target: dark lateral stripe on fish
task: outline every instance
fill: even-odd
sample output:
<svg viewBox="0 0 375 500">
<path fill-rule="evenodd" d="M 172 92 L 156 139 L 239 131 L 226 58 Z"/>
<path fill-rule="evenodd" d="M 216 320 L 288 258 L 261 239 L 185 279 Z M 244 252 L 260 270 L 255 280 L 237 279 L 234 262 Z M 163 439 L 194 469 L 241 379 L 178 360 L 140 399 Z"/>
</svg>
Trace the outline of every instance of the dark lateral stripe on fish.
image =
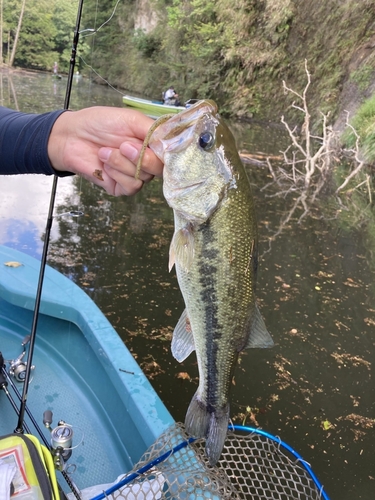
<svg viewBox="0 0 375 500">
<path fill-rule="evenodd" d="M 204 224 L 200 230 L 203 238 L 202 251 L 199 268 L 200 274 L 200 282 L 202 286 L 201 299 L 205 306 L 205 319 L 207 368 L 206 379 L 207 387 L 207 409 L 211 414 L 217 408 L 218 376 L 218 369 L 217 362 L 219 350 L 219 341 L 224 333 L 222 327 L 219 323 L 216 286 L 214 280 L 217 275 L 217 268 L 213 263 L 219 255 L 219 250 L 211 247 L 215 242 L 215 235 L 209 224 Z"/>
</svg>

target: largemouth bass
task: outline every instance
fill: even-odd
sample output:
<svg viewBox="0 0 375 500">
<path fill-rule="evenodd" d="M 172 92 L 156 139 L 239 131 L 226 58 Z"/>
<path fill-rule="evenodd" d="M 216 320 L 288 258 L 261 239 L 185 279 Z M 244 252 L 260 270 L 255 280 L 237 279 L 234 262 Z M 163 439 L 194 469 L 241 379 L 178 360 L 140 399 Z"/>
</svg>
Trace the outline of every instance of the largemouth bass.
<svg viewBox="0 0 375 500">
<path fill-rule="evenodd" d="M 199 385 L 187 411 L 185 425 L 187 432 L 194 437 L 206 437 L 206 454 L 212 466 L 218 461 L 224 445 L 229 419 L 229 395 L 235 366 L 240 352 L 247 348 L 272 346 L 273 342 L 256 305 L 255 288 L 257 269 L 257 228 L 251 191 L 249 181 L 237 151 L 233 135 L 218 114 L 217 105 L 212 101 L 204 100 L 158 126 L 151 136 L 149 146 L 164 163 L 163 190 L 166 201 L 173 208 L 175 229 L 170 248 L 170 270 L 175 264 L 178 281 L 186 307 L 173 333 L 172 354 L 181 363 L 195 348 L 199 370 Z"/>
</svg>

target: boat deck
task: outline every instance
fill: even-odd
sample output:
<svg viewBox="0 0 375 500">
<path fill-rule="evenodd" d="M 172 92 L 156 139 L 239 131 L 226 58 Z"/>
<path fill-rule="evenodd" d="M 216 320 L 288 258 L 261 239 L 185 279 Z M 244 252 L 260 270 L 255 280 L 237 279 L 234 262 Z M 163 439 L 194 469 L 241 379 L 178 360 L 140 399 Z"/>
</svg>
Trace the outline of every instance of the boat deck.
<svg viewBox="0 0 375 500">
<path fill-rule="evenodd" d="M 132 356 L 107 320 L 87 295 L 72 282 L 53 269 L 47 267 L 33 359 L 34 368 L 29 388 L 27 405 L 44 435 L 49 439 L 49 431 L 43 427 L 43 411 L 50 410 L 54 413 L 53 428 L 61 419 L 73 426 L 74 436 L 73 446 L 77 446 L 69 462 L 77 466 L 72 478 L 80 489 L 95 484 L 112 482 L 119 475 L 130 470 L 144 452 L 174 421 Z M 15 359 L 22 351 L 21 343 L 31 330 L 35 291 L 40 263 L 27 255 L 0 246 L 0 348 L 5 360 Z M 0 390 L 0 435 L 12 433 L 17 426 L 18 418 L 4 392 Z M 19 267 L 8 267 L 3 264 L 9 261 L 17 261 L 23 264 Z M 25 420 L 32 433 L 37 434 L 27 415 Z M 16 382 L 18 389 L 22 393 L 22 383 Z M 14 399 L 18 399 L 14 390 L 10 389 Z"/>
</svg>

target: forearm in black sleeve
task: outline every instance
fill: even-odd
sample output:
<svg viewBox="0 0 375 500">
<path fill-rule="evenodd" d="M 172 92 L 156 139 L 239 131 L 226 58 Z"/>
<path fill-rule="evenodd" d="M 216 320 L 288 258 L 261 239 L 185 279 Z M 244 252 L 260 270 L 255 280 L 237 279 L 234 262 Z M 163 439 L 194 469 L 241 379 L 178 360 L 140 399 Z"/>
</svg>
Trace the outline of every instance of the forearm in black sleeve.
<svg viewBox="0 0 375 500">
<path fill-rule="evenodd" d="M 50 133 L 53 126 L 56 120 L 64 110 L 55 111 L 42 114 L 29 114 L 23 113 L 0 106 L 0 175 L 6 175 L 31 173 L 51 175 L 55 174 L 59 176 L 72 175 L 68 172 L 59 172 L 53 169 L 49 159 L 47 146 Z"/>
</svg>

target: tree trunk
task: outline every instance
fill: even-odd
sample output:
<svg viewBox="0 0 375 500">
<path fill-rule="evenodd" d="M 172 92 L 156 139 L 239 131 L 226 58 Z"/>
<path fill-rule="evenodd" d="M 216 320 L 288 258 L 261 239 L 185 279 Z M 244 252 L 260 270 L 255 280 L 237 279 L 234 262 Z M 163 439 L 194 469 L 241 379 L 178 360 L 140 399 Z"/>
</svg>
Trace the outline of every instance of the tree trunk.
<svg viewBox="0 0 375 500">
<path fill-rule="evenodd" d="M 12 68 L 14 60 L 18 41 L 19 35 L 21 30 L 22 22 L 23 17 L 25 8 L 26 0 L 23 0 L 20 14 L 16 33 L 12 49 L 12 52 L 10 58 L 9 64 Z"/>
</svg>

